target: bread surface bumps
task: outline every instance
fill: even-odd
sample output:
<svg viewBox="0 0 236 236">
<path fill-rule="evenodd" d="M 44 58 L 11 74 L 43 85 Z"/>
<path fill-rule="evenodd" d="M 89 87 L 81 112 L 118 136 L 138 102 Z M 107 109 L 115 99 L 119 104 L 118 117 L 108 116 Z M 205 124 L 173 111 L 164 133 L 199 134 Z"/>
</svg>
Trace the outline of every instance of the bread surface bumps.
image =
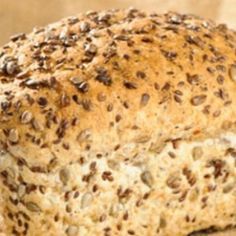
<svg viewBox="0 0 236 236">
<path fill-rule="evenodd" d="M 32 33 L 13 36 L 10 42 L 0 49 L 0 143 L 1 147 L 0 160 L 0 232 L 4 235 L 69 235 L 114 236 L 138 235 L 182 236 L 201 230 L 210 228 L 223 229 L 236 223 L 236 188 L 235 151 L 236 109 L 236 33 L 223 25 L 219 25 L 192 15 L 182 15 L 171 12 L 166 14 L 146 13 L 134 9 L 97 12 L 89 12 L 73 17 L 67 18 L 43 28 L 35 28 Z"/>
</svg>

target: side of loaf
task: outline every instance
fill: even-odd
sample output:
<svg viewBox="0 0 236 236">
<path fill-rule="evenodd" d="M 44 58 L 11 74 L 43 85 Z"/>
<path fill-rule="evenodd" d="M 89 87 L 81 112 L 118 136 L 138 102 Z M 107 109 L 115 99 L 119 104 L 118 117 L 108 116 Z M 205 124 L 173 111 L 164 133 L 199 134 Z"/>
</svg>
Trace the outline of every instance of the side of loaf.
<svg viewBox="0 0 236 236">
<path fill-rule="evenodd" d="M 43 28 L 35 28 L 32 33 L 15 35 L 8 44 L 0 48 L 0 234 L 4 236 L 12 235 L 49 236 L 125 236 L 129 235 L 144 236 L 184 236 L 207 229 L 219 230 L 236 225 L 236 39 L 236 33 L 223 24 L 219 25 L 192 15 L 182 15 L 172 12 L 165 14 L 147 13 L 134 9 L 97 12 L 93 11 L 67 18 Z"/>
</svg>

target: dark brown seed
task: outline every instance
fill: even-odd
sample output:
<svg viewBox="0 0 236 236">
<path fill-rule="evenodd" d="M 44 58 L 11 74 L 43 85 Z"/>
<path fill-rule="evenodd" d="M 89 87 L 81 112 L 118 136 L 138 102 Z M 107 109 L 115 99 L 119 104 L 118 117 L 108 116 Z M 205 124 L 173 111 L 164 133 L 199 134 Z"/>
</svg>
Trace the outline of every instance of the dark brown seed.
<svg viewBox="0 0 236 236">
<path fill-rule="evenodd" d="M 146 93 L 144 93 L 143 95 L 142 93 L 140 104 L 142 106 L 146 106 L 148 104 L 150 97 L 150 95 Z"/>
<path fill-rule="evenodd" d="M 145 36 L 143 37 L 142 37 L 141 41 L 145 43 L 152 43 L 153 41 L 153 39 L 149 37 Z"/>
<path fill-rule="evenodd" d="M 175 52 L 168 51 L 162 50 L 161 51 L 162 53 L 166 58 L 167 59 L 171 61 L 175 59 L 177 57 L 177 53 Z"/>
<path fill-rule="evenodd" d="M 129 230 L 127 231 L 129 235 L 135 235 L 135 231 L 133 230 Z"/>
<path fill-rule="evenodd" d="M 187 35 L 186 37 L 186 41 L 191 44 L 193 44 L 197 46 L 202 47 L 203 45 L 203 43 L 201 39 L 199 39 L 201 38 L 197 36 Z"/>
<path fill-rule="evenodd" d="M 112 104 L 108 104 L 107 109 L 108 112 L 111 112 L 113 109 L 113 105 Z"/>
<path fill-rule="evenodd" d="M 198 106 L 202 104 L 206 101 L 207 96 L 205 95 L 200 95 L 193 97 L 191 100 L 191 104 L 195 106 Z"/>
<path fill-rule="evenodd" d="M 193 75 L 189 75 L 191 74 L 187 73 L 187 80 L 190 84 L 194 85 L 198 85 L 200 81 L 200 79 L 199 75 L 195 74 Z"/>
<path fill-rule="evenodd" d="M 223 169 L 225 165 L 225 161 L 219 160 L 221 159 L 215 159 L 217 160 L 213 160 L 209 162 L 209 166 L 213 166 L 214 168 L 214 177 L 217 178 L 223 175 Z"/>
<path fill-rule="evenodd" d="M 136 74 L 137 77 L 143 79 L 147 76 L 146 75 L 143 71 L 137 71 Z"/>
<path fill-rule="evenodd" d="M 178 95 L 174 95 L 174 99 L 177 103 L 181 103 L 182 101 L 182 100 Z"/>
<path fill-rule="evenodd" d="M 222 75 L 218 75 L 217 80 L 218 84 L 222 85 L 224 82 L 224 77 Z"/>
<path fill-rule="evenodd" d="M 137 85 L 135 83 L 128 81 L 124 81 L 123 83 L 126 88 L 129 89 L 137 89 Z"/>
<path fill-rule="evenodd" d="M 48 103 L 47 99 L 44 97 L 39 97 L 38 101 L 37 101 L 39 105 L 43 107 L 47 105 Z"/>
<path fill-rule="evenodd" d="M 122 119 L 121 115 L 117 114 L 119 115 L 116 115 L 115 120 L 117 122 L 118 122 Z"/>
<path fill-rule="evenodd" d="M 104 84 L 105 85 L 110 86 L 112 83 L 112 81 L 110 77 L 106 75 L 97 75 L 95 79 L 100 82 Z"/>
<path fill-rule="evenodd" d="M 92 107 L 92 105 L 91 100 L 87 99 L 83 99 L 81 102 L 81 104 L 84 109 L 84 110 L 89 111 L 91 111 Z"/>
<path fill-rule="evenodd" d="M 14 35 L 11 37 L 10 38 L 11 41 L 15 42 L 19 40 L 23 40 L 27 38 L 26 37 L 25 33 L 20 33 L 16 35 Z"/>
<path fill-rule="evenodd" d="M 171 87 L 170 83 L 166 82 L 161 89 L 163 91 L 169 91 L 170 87 Z"/>
<path fill-rule="evenodd" d="M 110 86 L 112 84 L 112 80 L 110 76 L 109 77 L 108 72 L 105 68 L 101 67 L 97 69 L 97 76 L 95 77 L 95 81 L 96 80 L 102 83 L 107 86 Z"/>
</svg>

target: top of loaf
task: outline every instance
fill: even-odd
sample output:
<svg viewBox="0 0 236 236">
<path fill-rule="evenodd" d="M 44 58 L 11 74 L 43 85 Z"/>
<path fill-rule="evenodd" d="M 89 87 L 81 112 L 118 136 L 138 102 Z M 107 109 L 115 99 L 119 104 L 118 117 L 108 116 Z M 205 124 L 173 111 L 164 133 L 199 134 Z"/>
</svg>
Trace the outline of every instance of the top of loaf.
<svg viewBox="0 0 236 236">
<path fill-rule="evenodd" d="M 13 36 L 10 42 L 0 49 L 0 134 L 1 146 L 19 159 L 23 158 L 28 166 L 48 167 L 57 160 L 58 165 L 63 165 L 79 158 L 84 152 L 99 155 L 118 150 L 123 144 L 149 142 L 149 149 L 158 149 L 162 142 L 181 139 L 190 140 L 214 136 L 235 126 L 236 118 L 236 33 L 223 24 L 219 25 L 192 15 L 183 15 L 172 12 L 165 14 L 147 13 L 134 9 L 114 10 L 98 12 L 93 11 L 67 18 L 43 28 L 35 28 L 32 33 Z"/>
</svg>

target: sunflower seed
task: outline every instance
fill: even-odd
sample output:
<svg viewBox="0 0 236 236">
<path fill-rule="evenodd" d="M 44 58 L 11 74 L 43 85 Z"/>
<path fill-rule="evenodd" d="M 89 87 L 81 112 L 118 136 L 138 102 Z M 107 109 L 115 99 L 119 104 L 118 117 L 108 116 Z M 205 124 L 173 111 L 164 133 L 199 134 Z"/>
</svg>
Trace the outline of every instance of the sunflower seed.
<svg viewBox="0 0 236 236">
<path fill-rule="evenodd" d="M 9 75 L 13 75 L 15 74 L 19 71 L 19 67 L 16 61 L 10 61 L 6 63 L 5 66 L 5 72 Z"/>
<path fill-rule="evenodd" d="M 233 66 L 232 64 L 229 70 L 229 74 L 231 79 L 235 82 L 236 82 L 236 65 L 234 64 Z"/>
<path fill-rule="evenodd" d="M 27 124 L 31 121 L 33 117 L 32 118 L 32 113 L 28 111 L 24 111 L 21 115 L 20 120 L 22 124 Z"/>
<path fill-rule="evenodd" d="M 26 191 L 26 186 L 22 184 L 18 186 L 18 191 L 17 191 L 19 198 L 21 198 L 25 195 Z"/>
<path fill-rule="evenodd" d="M 93 199 L 93 197 L 91 193 L 89 192 L 88 192 L 84 194 L 81 200 L 81 208 L 83 209 L 89 206 L 91 203 Z"/>
<path fill-rule="evenodd" d="M 11 129 L 9 133 L 9 134 L 8 138 L 10 142 L 15 143 L 17 143 L 19 140 L 19 135 L 17 130 L 15 129 Z"/>
<path fill-rule="evenodd" d="M 79 232 L 79 230 L 77 226 L 71 225 L 73 226 L 69 226 L 66 231 L 67 236 L 77 236 Z"/>
<path fill-rule="evenodd" d="M 141 175 L 141 179 L 143 182 L 145 184 L 150 187 L 152 187 L 154 181 L 151 173 L 149 172 L 151 171 L 144 171 Z"/>
<path fill-rule="evenodd" d="M 143 95 L 142 93 L 140 104 L 142 106 L 146 106 L 147 105 L 150 98 L 150 95 L 146 93 L 144 93 Z"/>
<path fill-rule="evenodd" d="M 62 183 L 66 185 L 68 182 L 70 178 L 70 174 L 68 170 L 69 169 L 62 169 L 59 174 L 60 179 Z"/>
<path fill-rule="evenodd" d="M 205 95 L 200 95 L 193 97 L 191 100 L 191 104 L 195 106 L 197 106 L 203 104 L 206 100 L 207 96 Z"/>
<path fill-rule="evenodd" d="M 41 210 L 37 204 L 33 202 L 28 202 L 26 203 L 25 204 L 26 207 L 29 211 L 34 212 L 40 212 Z"/>
<path fill-rule="evenodd" d="M 90 129 L 85 129 L 81 131 L 77 137 L 77 141 L 82 142 L 88 140 L 91 135 L 91 133 Z"/>
<path fill-rule="evenodd" d="M 80 25 L 80 31 L 83 33 L 90 31 L 90 24 L 87 22 L 82 22 Z"/>
<path fill-rule="evenodd" d="M 203 155 L 203 149 L 201 147 L 197 146 L 193 148 L 192 151 L 192 155 L 194 160 L 196 160 L 200 159 Z"/>
</svg>

